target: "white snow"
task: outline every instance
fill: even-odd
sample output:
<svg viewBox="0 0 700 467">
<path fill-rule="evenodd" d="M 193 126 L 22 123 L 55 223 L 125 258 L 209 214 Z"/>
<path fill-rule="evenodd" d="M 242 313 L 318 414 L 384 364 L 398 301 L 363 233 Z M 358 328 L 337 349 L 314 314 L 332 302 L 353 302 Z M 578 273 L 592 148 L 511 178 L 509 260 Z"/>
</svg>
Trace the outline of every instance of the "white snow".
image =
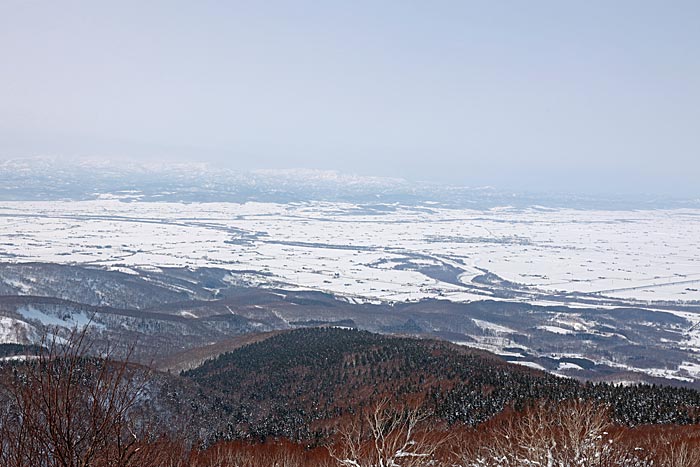
<svg viewBox="0 0 700 467">
<path fill-rule="evenodd" d="M 693 378 L 682 376 L 678 374 L 680 368 L 640 368 L 603 358 L 596 363 L 604 364 L 614 368 L 618 368 L 633 372 L 647 374 L 656 377 L 669 379 L 673 379 L 686 382 L 694 382 Z M 687 361 L 682 367 L 688 368 Z"/>
<path fill-rule="evenodd" d="M 0 357 L 0 361 L 19 361 L 32 360 L 38 358 L 37 356 L 29 355 L 16 355 L 12 356 Z"/>
<path fill-rule="evenodd" d="M 24 282 L 18 280 L 7 278 L 2 279 L 2 281 L 9 286 L 17 289 L 20 293 L 25 294 L 30 294 L 32 289 L 30 285 L 29 285 Z"/>
<path fill-rule="evenodd" d="M 498 334 L 517 334 L 517 331 L 513 329 L 493 323 L 486 321 L 475 319 L 471 320 L 480 328 L 486 331 L 492 332 Z"/>
<path fill-rule="evenodd" d="M 509 363 L 514 363 L 519 365 L 524 366 L 535 369 L 545 371 L 547 371 L 546 368 L 539 364 L 534 362 L 526 361 L 513 361 Z"/>
<path fill-rule="evenodd" d="M 692 377 L 696 379 L 700 378 L 700 362 L 684 362 L 679 366 L 679 370 L 686 372 Z"/>
<path fill-rule="evenodd" d="M 669 311 L 663 310 L 666 312 L 686 319 L 690 324 L 688 328 L 683 330 L 683 334 L 685 335 L 685 339 L 682 343 L 683 347 L 695 350 L 696 352 L 700 352 L 700 313 L 677 311 Z"/>
<path fill-rule="evenodd" d="M 537 326 L 537 329 L 545 330 L 545 331 L 557 334 L 564 334 L 562 335 L 570 334 L 574 334 L 574 331 L 556 326 L 543 325 L 541 326 Z"/>
<path fill-rule="evenodd" d="M 46 313 L 31 305 L 26 305 L 18 308 L 17 311 L 24 319 L 31 321 L 38 321 L 44 325 L 65 327 L 70 328 L 77 327 L 81 328 L 90 325 L 100 328 L 104 328 L 104 325 L 97 323 L 91 322 L 89 317 L 82 313 L 73 312 L 67 315 L 63 318 Z"/>
<path fill-rule="evenodd" d="M 235 271 L 257 271 L 269 274 L 263 281 L 325 291 L 364 300 L 406 301 L 433 298 L 467 301 L 489 298 L 488 286 L 479 293 L 428 276 L 416 269 L 422 266 L 444 264 L 460 268 L 457 280 L 468 283 L 485 269 L 506 279 L 544 291 L 585 292 L 646 302 L 700 300 L 700 252 L 694 239 L 700 238 L 700 210 L 592 211 L 565 209 L 493 209 L 485 211 L 393 205 L 391 210 L 367 214 L 355 204 L 318 202 L 286 204 L 266 203 L 197 203 L 121 202 L 112 198 L 88 201 L 0 202 L 0 255 L 18 262 L 39 261 L 104 265 L 126 273 L 145 267 L 215 266 Z M 410 262 L 411 268 L 396 269 Z"/>
<path fill-rule="evenodd" d="M 457 341 L 452 343 L 488 351 L 503 356 L 509 356 L 520 357 L 523 355 L 519 352 L 510 352 L 503 349 L 509 348 L 516 348 L 526 353 L 529 349 L 502 335 L 500 336 L 470 336 L 476 341 L 464 342 Z"/>
<path fill-rule="evenodd" d="M 558 367 L 558 371 L 569 370 L 582 370 L 584 369 L 580 366 L 576 364 L 568 362 L 560 362 Z"/>
<path fill-rule="evenodd" d="M 33 340 L 36 336 L 36 331 L 33 326 L 25 322 L 9 317 L 0 317 L 0 344 L 23 344 Z"/>
</svg>

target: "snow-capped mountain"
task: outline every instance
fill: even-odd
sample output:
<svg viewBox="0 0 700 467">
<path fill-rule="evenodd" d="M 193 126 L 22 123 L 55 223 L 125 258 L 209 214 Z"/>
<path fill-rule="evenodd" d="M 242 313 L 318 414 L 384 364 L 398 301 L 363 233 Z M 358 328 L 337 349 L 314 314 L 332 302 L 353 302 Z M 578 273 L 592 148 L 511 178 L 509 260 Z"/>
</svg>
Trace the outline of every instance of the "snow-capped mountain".
<svg viewBox="0 0 700 467">
<path fill-rule="evenodd" d="M 203 163 L 112 161 L 100 159 L 68 159 L 53 157 L 0 160 L 0 200 L 53 200 L 62 199 L 83 200 L 109 197 L 132 201 L 235 202 L 257 201 L 280 202 L 323 201 L 365 203 L 393 203 L 412 204 L 435 203 L 452 207 L 491 208 L 501 206 L 526 207 L 534 206 L 619 209 L 691 207 L 700 205 L 699 200 L 682 200 L 653 197 L 631 198 L 619 197 L 615 198 L 555 193 L 523 193 L 487 187 L 452 186 L 438 183 L 409 181 L 401 178 L 366 176 L 329 170 L 301 169 L 265 169 L 245 171 Z"/>
</svg>

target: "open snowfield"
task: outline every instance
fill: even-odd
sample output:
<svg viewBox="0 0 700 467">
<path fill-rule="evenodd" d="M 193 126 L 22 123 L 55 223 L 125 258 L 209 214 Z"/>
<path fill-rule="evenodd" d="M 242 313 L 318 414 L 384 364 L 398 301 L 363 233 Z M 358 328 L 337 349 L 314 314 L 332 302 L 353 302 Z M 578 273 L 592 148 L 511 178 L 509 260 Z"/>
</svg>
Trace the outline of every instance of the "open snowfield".
<svg viewBox="0 0 700 467">
<path fill-rule="evenodd" d="M 129 273 L 129 267 L 212 266 L 238 271 L 254 271 L 267 274 L 265 281 L 320 290 L 362 299 L 407 300 L 439 296 L 459 301 L 489 298 L 488 287 L 477 290 L 460 286 L 487 271 L 509 281 L 526 285 L 545 292 L 597 293 L 610 297 L 648 301 L 700 301 L 700 210 L 607 211 L 498 208 L 485 211 L 447 209 L 434 206 L 360 205 L 334 203 L 191 203 L 123 202 L 112 198 L 92 201 L 0 202 L 0 260 L 18 262 L 36 261 L 104 265 Z"/>
</svg>

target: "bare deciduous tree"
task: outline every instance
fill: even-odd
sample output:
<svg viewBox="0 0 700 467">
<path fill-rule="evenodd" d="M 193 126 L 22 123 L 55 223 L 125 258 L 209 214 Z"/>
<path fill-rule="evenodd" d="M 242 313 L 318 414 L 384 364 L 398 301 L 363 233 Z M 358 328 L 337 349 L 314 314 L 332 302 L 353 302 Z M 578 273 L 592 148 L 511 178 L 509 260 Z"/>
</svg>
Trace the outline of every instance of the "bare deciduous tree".
<svg viewBox="0 0 700 467">
<path fill-rule="evenodd" d="M 433 459 L 436 451 L 449 437 L 445 432 L 436 437 L 426 425 L 429 415 L 417 407 L 405 408 L 398 410 L 392 407 L 389 400 L 384 399 L 339 430 L 339 438 L 336 444 L 328 449 L 331 455 L 342 467 L 416 467 L 429 464 Z"/>
<path fill-rule="evenodd" d="M 42 351 L 34 358 L 5 369 L 0 388 L 5 404 L 0 420 L 1 451 L 0 458 L 2 465 L 9 467 L 75 467 L 106 466 L 123 467 L 138 465 L 144 453 L 141 435 L 145 427 L 143 423 L 136 423 L 130 414 L 141 394 L 147 377 L 146 369 L 129 364 L 128 359 L 119 362 L 111 359 L 109 353 L 100 358 L 90 357 L 86 333 L 85 329 L 74 331 L 64 343 L 56 338 L 44 343 Z"/>
<path fill-rule="evenodd" d="M 696 446 L 694 447 L 686 441 L 674 442 L 674 440 L 662 439 L 657 443 L 662 445 L 665 444 L 668 446 L 663 456 L 662 465 L 669 467 L 696 467 L 700 466 L 700 449 Z"/>
<path fill-rule="evenodd" d="M 593 467 L 626 466 L 644 467 L 647 460 L 638 458 L 618 446 L 616 436 L 611 433 L 613 427 L 606 409 L 588 402 L 571 401 L 563 404 L 547 405 L 543 403 L 537 404 L 524 413 L 506 418 L 484 434 L 478 447 L 472 442 L 463 447 L 458 454 L 462 464 L 471 467 L 510 467 L 533 466 L 559 467 L 582 466 Z"/>
</svg>

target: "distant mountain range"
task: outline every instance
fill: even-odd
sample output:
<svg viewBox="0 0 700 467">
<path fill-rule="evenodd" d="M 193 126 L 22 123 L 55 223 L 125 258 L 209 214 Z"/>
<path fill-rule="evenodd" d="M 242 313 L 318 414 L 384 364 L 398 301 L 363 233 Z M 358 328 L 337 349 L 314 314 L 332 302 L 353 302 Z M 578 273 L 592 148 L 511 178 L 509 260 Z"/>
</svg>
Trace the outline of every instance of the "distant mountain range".
<svg viewBox="0 0 700 467">
<path fill-rule="evenodd" d="M 82 200 L 111 197 L 127 201 L 214 202 L 289 202 L 320 201 L 366 203 L 438 204 L 451 207 L 482 209 L 504 206 L 521 207 L 542 206 L 590 209 L 631 209 L 699 207 L 700 200 L 662 198 L 653 196 L 625 197 L 609 197 L 554 193 L 532 193 L 516 192 L 488 187 L 465 187 L 426 182 L 415 182 L 397 178 L 369 177 L 324 170 L 298 169 L 241 171 L 202 163 L 150 163 L 96 160 L 69 160 L 46 157 L 5 160 L 0 161 L 0 200 L 54 200 L 61 199 Z"/>
</svg>

